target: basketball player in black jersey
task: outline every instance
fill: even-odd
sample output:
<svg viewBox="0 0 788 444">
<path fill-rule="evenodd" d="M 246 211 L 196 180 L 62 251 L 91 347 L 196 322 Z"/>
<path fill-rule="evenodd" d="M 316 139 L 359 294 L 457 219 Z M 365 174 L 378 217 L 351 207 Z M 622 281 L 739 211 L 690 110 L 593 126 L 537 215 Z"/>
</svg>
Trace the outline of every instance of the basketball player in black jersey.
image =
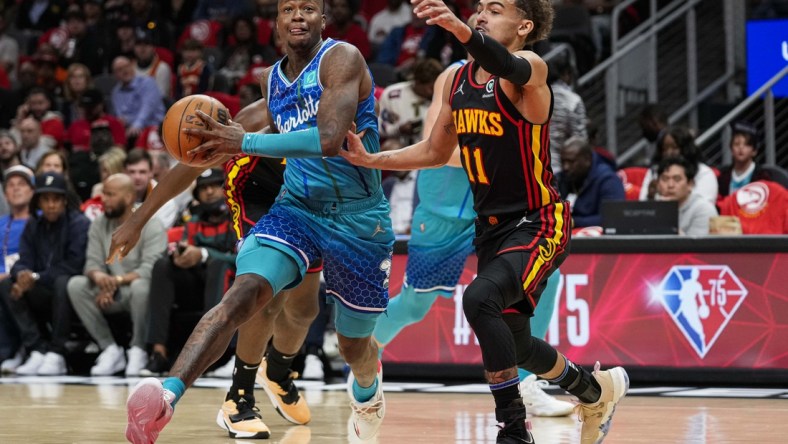
<svg viewBox="0 0 788 444">
<path fill-rule="evenodd" d="M 475 246 L 478 258 L 478 274 L 463 295 L 464 312 L 480 343 L 486 376 L 495 399 L 497 419 L 499 423 L 498 443 L 533 443 L 533 438 L 526 424 L 526 413 L 519 391 L 518 365 L 558 385 L 579 398 L 578 414 L 583 422 L 582 439 L 583 444 L 601 442 L 607 434 L 616 404 L 628 390 L 628 376 L 622 367 L 600 372 L 597 365 L 593 374 L 574 364 L 542 340 L 531 336 L 529 320 L 550 275 L 563 261 L 568 253 L 571 222 L 568 206 L 552 186 L 548 126 L 552 109 L 552 93 L 546 82 L 547 70 L 545 62 L 531 51 L 519 51 L 525 45 L 546 38 L 552 25 L 552 0 L 480 0 L 476 28 L 468 28 L 441 0 L 412 0 L 416 15 L 453 33 L 475 60 L 458 68 L 444 85 L 443 103 L 436 123 L 427 139 L 403 149 L 375 154 L 368 154 L 354 135 L 348 134 L 348 150 L 341 154 L 356 165 L 392 170 L 404 170 L 441 166 L 449 160 L 455 145 L 459 144 L 462 163 L 474 194 L 474 207 L 477 213 Z M 501 316 L 506 308 L 515 310 L 519 315 Z"/>
<path fill-rule="evenodd" d="M 310 410 L 293 383 L 289 365 L 297 354 L 319 309 L 317 297 L 319 285 L 320 264 L 312 264 L 304 280 L 298 287 L 290 290 L 290 298 L 276 298 L 239 329 L 232 386 L 217 417 L 217 423 L 234 438 L 265 439 L 270 436 L 270 431 L 255 408 L 255 400 L 253 392 L 256 375 L 280 414 L 287 420 L 297 424 L 306 424 L 310 419 Z M 283 182 L 284 159 L 242 155 L 217 160 L 216 165 L 223 165 L 225 170 L 225 190 L 227 203 L 231 210 L 232 226 L 240 240 L 268 210 L 278 195 Z M 149 197 L 113 235 L 109 255 L 110 260 L 131 250 L 137 242 L 142 228 L 161 206 L 187 188 L 205 169 L 178 164 L 153 190 Z M 261 99 L 241 110 L 235 118 L 248 132 L 261 130 L 268 125 L 265 99 Z M 273 335 L 274 339 L 263 367 L 259 369 L 262 354 Z"/>
</svg>

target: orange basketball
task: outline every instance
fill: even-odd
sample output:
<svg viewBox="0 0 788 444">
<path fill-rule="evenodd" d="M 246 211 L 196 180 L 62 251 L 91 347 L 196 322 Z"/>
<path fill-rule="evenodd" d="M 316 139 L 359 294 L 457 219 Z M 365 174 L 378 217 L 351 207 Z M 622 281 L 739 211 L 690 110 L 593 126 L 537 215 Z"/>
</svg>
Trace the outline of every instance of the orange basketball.
<svg viewBox="0 0 788 444">
<path fill-rule="evenodd" d="M 165 147 L 172 156 L 182 163 L 192 166 L 199 167 L 207 166 L 212 163 L 205 159 L 203 152 L 194 157 L 188 155 L 189 151 L 203 143 L 205 138 L 184 133 L 183 129 L 196 127 L 203 128 L 205 125 L 195 111 L 200 110 L 222 124 L 227 124 L 229 117 L 229 112 L 223 104 L 210 96 L 197 94 L 184 97 L 172 105 L 167 112 L 162 123 L 162 136 Z"/>
</svg>

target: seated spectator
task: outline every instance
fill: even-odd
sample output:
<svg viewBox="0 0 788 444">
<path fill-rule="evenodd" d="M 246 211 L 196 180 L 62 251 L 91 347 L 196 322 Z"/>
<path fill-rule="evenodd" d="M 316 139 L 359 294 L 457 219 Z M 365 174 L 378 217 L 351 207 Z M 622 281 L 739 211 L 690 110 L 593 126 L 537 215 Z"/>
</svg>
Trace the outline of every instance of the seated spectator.
<svg viewBox="0 0 788 444">
<path fill-rule="evenodd" d="M 0 219 L 0 227 L 4 227 L 2 251 L 2 262 L 0 262 L 0 281 L 9 278 L 11 269 L 19 257 L 19 245 L 21 236 L 29 216 L 30 205 L 34 192 L 34 175 L 30 169 L 19 164 L 5 171 L 3 185 L 3 204 L 10 208 Z M 12 373 L 22 362 L 23 357 L 19 350 L 19 334 L 15 323 L 4 302 L 0 298 L 0 362 L 0 373 Z"/>
<path fill-rule="evenodd" d="M 772 180 L 771 174 L 767 171 L 762 170 L 755 160 L 758 154 L 759 142 L 757 128 L 746 122 L 736 122 L 731 125 L 732 133 L 730 147 L 732 158 L 732 164 L 721 169 L 718 179 L 719 189 L 719 197 L 726 197 L 751 182 L 757 181 Z"/>
<path fill-rule="evenodd" d="M 172 67 L 165 61 L 160 59 L 153 41 L 153 34 L 146 30 L 138 30 L 134 47 L 134 51 L 136 63 L 135 67 L 137 76 L 147 76 L 153 78 L 163 98 L 172 98 L 172 78 L 173 74 Z"/>
<path fill-rule="evenodd" d="M 7 171 L 11 166 L 21 165 L 20 150 L 17 140 L 10 132 L 4 130 L 0 130 L 0 171 Z"/>
<path fill-rule="evenodd" d="M 62 42 L 60 52 L 62 66 L 67 66 L 73 63 L 80 63 L 88 67 L 91 73 L 97 75 L 101 73 L 106 65 L 104 46 L 106 42 L 98 31 L 88 26 L 84 12 L 79 8 L 68 10 L 65 16 L 64 25 L 60 30 L 64 30 L 66 35 L 60 38 Z"/>
<path fill-rule="evenodd" d="M 696 163 L 683 158 L 673 156 L 662 160 L 658 168 L 658 191 L 664 200 L 677 201 L 679 205 L 679 234 L 683 235 L 694 236 L 709 235 L 709 219 L 718 215 L 715 206 L 700 195 L 693 192 L 694 182 L 692 178 L 696 176 Z"/>
<path fill-rule="evenodd" d="M 378 49 L 375 62 L 386 64 L 396 68 L 399 73 L 408 71 L 417 59 L 423 44 L 422 40 L 428 28 L 426 24 L 426 19 L 416 17 L 415 13 L 411 12 L 412 18 L 410 22 L 403 26 L 394 28 L 382 43 Z"/>
<path fill-rule="evenodd" d="M 553 106 L 553 111 L 549 126 L 551 155 L 551 166 L 555 175 L 561 171 L 561 149 L 567 140 L 573 137 L 588 139 L 586 109 L 582 98 L 575 92 L 573 87 L 576 76 L 576 70 L 572 65 L 567 53 L 562 53 L 548 62 L 548 82 L 551 86 L 554 95 Z"/>
<path fill-rule="evenodd" d="M 9 308 L 20 332 L 22 345 L 28 354 L 24 363 L 16 369 L 16 373 L 22 375 L 60 375 L 66 373 L 65 344 L 70 332 L 71 320 L 71 308 L 66 291 L 68 279 L 79 272 L 84 265 L 89 221 L 77 210 L 67 206 L 65 177 L 54 173 L 45 173 L 35 179 L 36 189 L 31 205 L 31 215 L 22 234 L 19 247 L 19 258 L 11 269 L 11 276 L 0 283 L 0 295 Z M 45 329 L 40 326 L 50 324 L 51 328 Z"/>
<path fill-rule="evenodd" d="M 150 153 L 138 148 L 136 148 L 128 152 L 125 162 L 125 172 L 131 179 L 136 193 L 135 200 L 135 206 L 142 203 L 157 183 L 153 178 L 153 162 Z M 170 200 L 160 208 L 155 215 L 166 229 L 171 228 L 178 219 L 179 213 L 177 206 L 174 200 Z"/>
<path fill-rule="evenodd" d="M 414 207 L 414 200 L 416 193 L 416 183 L 417 171 L 392 171 L 390 175 L 383 181 L 382 186 L 384 193 L 390 204 L 390 214 L 392 223 L 392 227 L 395 234 L 410 234 Z"/>
<path fill-rule="evenodd" d="M 27 222 L 30 212 L 30 203 L 35 192 L 33 171 L 22 165 L 18 165 L 5 170 L 3 184 L 4 196 L 9 208 L 10 212 L 0 218 L 0 227 L 4 227 L 3 244 L 0 253 L 3 260 L 0 264 L 0 280 L 5 279 L 10 276 L 10 270 L 19 258 L 19 245 L 21 236 Z"/>
<path fill-rule="evenodd" d="M 355 16 L 359 11 L 359 2 L 356 0 L 332 0 L 330 9 L 328 22 L 322 34 L 324 38 L 330 38 L 347 42 L 359 49 L 362 55 L 365 59 L 369 59 L 371 55 L 371 50 L 370 43 L 364 30 L 355 20 Z"/>
<path fill-rule="evenodd" d="M 64 155 L 58 151 L 48 151 L 41 157 L 34 170 L 36 175 L 40 175 L 46 173 L 56 173 L 62 175 L 66 181 L 68 206 L 74 208 L 79 208 L 81 205 L 81 201 L 72 184 L 69 172 L 69 166 Z"/>
<path fill-rule="evenodd" d="M 59 106 L 59 111 L 63 118 L 63 124 L 68 129 L 73 123 L 81 118 L 80 99 L 85 91 L 92 87 L 92 77 L 89 69 L 84 65 L 80 63 L 73 63 L 68 66 L 66 79 L 63 85 L 63 100 Z M 68 141 L 68 133 L 65 140 Z"/>
<path fill-rule="evenodd" d="M 112 89 L 112 103 L 115 109 L 114 115 L 120 118 L 126 129 L 127 138 L 136 139 L 145 128 L 152 127 L 158 127 L 163 120 L 165 112 L 163 98 L 158 87 L 152 78 L 145 76 L 137 76 L 135 66 L 131 60 L 125 57 L 118 57 L 113 61 L 112 68 L 113 72 L 118 82 Z"/>
<path fill-rule="evenodd" d="M 788 190 L 776 182 L 766 181 L 757 181 L 746 185 L 720 201 L 719 206 L 721 215 L 738 217 L 743 234 L 788 234 Z"/>
<path fill-rule="evenodd" d="M 410 3 L 403 0 L 388 0 L 386 8 L 375 14 L 371 19 L 368 28 L 368 35 L 370 43 L 376 47 L 382 44 L 391 31 L 395 28 L 404 26 L 410 22 L 412 17 Z"/>
<path fill-rule="evenodd" d="M 90 226 L 84 275 L 75 276 L 68 281 L 68 294 L 76 313 L 91 336 L 97 343 L 102 351 L 91 370 L 92 376 L 110 376 L 124 369 L 127 376 L 136 376 L 144 368 L 147 358 L 145 343 L 147 333 L 149 292 L 151 287 L 151 270 L 166 248 L 166 232 L 157 219 L 151 219 L 142 230 L 139 243 L 121 259 L 109 264 L 105 262 L 109 249 L 112 234 L 118 226 L 130 217 L 133 210 L 135 192 L 131 179 L 123 173 L 110 176 L 104 183 L 103 194 L 105 213 L 97 217 Z M 104 313 L 117 313 L 130 312 L 133 332 L 127 359 L 122 348 L 115 342 Z"/>
<path fill-rule="evenodd" d="M 234 20 L 232 26 L 232 33 L 228 39 L 228 45 L 224 51 L 224 58 L 221 64 L 221 68 L 218 72 L 228 87 L 227 91 L 235 91 L 235 86 L 251 67 L 255 58 L 260 58 L 268 66 L 272 65 L 278 57 L 275 50 L 270 46 L 261 45 L 258 41 L 257 37 L 256 24 L 252 18 L 241 16 Z"/>
<path fill-rule="evenodd" d="M 0 14 L 0 66 L 9 76 L 10 80 L 15 80 L 16 67 L 19 59 L 19 46 L 17 40 L 7 34 L 8 24 L 4 15 L 5 14 Z"/>
<path fill-rule="evenodd" d="M 178 67 L 177 71 L 176 92 L 176 98 L 184 97 L 189 95 L 202 93 L 211 89 L 213 80 L 213 69 L 210 65 L 206 63 L 203 57 L 203 47 L 201 43 L 196 40 L 190 40 L 185 41 L 181 49 L 182 62 Z"/>
<path fill-rule="evenodd" d="M 15 122 L 14 129 L 21 132 L 21 122 L 28 117 L 32 117 L 40 123 L 41 143 L 51 149 L 61 147 L 65 137 L 65 129 L 61 114 L 52 110 L 52 101 L 46 90 L 37 86 L 30 91 L 24 103 L 18 108 Z"/>
<path fill-rule="evenodd" d="M 32 117 L 26 117 L 19 122 L 18 127 L 20 138 L 20 147 L 19 156 L 22 163 L 31 168 L 35 167 L 42 156 L 52 148 L 44 141 L 41 132 L 41 126 L 38 120 Z"/>
<path fill-rule="evenodd" d="M 90 151 L 93 140 L 93 136 L 105 138 L 104 144 L 125 146 L 127 140 L 123 123 L 116 117 L 106 113 L 103 94 L 98 89 L 87 89 L 79 99 L 79 105 L 83 117 L 73 122 L 67 132 L 67 139 L 70 143 L 72 152 L 83 151 Z M 104 152 L 103 149 L 96 152 Z"/>
<path fill-rule="evenodd" d="M 602 222 L 601 213 L 601 205 L 604 200 L 625 200 L 625 195 L 623 183 L 606 159 L 594 152 L 593 148 L 585 139 L 577 138 L 569 138 L 560 151 L 562 170 L 557 176 L 558 187 L 562 199 L 566 199 L 570 204 L 572 219 L 575 227 L 601 226 Z"/>
<path fill-rule="evenodd" d="M 668 119 L 667 115 L 662 108 L 655 104 L 648 104 L 641 112 L 638 117 L 638 124 L 641 130 L 641 134 L 649 143 L 646 151 L 637 159 L 629 166 L 650 166 L 655 156 L 657 156 L 657 143 L 662 137 L 668 126 Z"/>
<path fill-rule="evenodd" d="M 393 84 L 384 89 L 379 102 L 380 113 L 379 126 L 383 149 L 388 150 L 397 149 L 414 143 L 421 138 L 423 120 L 432 98 L 435 80 L 444 68 L 434 59 L 424 59 L 419 61 L 414 65 L 413 80 Z"/>
<path fill-rule="evenodd" d="M 640 200 L 663 199 L 656 190 L 658 175 L 656 170 L 661 162 L 666 158 L 680 156 L 696 165 L 696 173 L 693 179 L 693 192 L 698 194 L 712 204 L 716 203 L 718 192 L 717 177 L 713 170 L 703 162 L 702 154 L 695 143 L 695 137 L 686 126 L 667 127 L 662 133 L 657 145 L 657 149 L 652 166 L 644 178 L 643 186 L 641 190 Z"/>
<path fill-rule="evenodd" d="M 223 195 L 223 170 L 210 168 L 197 178 L 193 196 L 199 204 L 192 208 L 192 217 L 185 227 L 182 240 L 165 256 L 157 260 L 153 268 L 152 277 L 156 290 L 156 298 L 150 301 L 149 310 L 150 329 L 148 333 L 148 343 L 152 345 L 152 353 L 142 376 L 159 375 L 169 370 L 168 338 L 172 311 L 199 311 L 204 313 L 217 304 L 223 295 L 228 274 L 234 272 L 236 238 L 230 225 L 230 214 Z"/>
</svg>

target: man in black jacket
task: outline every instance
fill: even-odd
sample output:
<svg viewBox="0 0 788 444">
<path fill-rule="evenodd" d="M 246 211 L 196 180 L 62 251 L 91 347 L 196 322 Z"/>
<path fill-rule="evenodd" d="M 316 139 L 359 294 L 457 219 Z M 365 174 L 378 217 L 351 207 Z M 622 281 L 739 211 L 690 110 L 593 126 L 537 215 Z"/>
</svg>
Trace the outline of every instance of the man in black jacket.
<svg viewBox="0 0 788 444">
<path fill-rule="evenodd" d="M 0 283 L 0 295 L 8 306 L 19 328 L 22 344 L 28 354 L 27 361 L 15 370 L 19 375 L 58 375 L 66 373 L 65 358 L 65 344 L 69 333 L 72 310 L 66 290 L 66 285 L 70 277 L 81 272 L 85 262 L 86 249 L 89 220 L 77 210 L 68 207 L 66 196 L 67 188 L 65 179 L 61 174 L 46 173 L 36 177 L 36 191 L 31 204 L 31 216 L 22 234 L 19 250 L 20 257 L 11 270 L 11 276 Z M 51 335 L 42 325 L 51 323 Z"/>
</svg>

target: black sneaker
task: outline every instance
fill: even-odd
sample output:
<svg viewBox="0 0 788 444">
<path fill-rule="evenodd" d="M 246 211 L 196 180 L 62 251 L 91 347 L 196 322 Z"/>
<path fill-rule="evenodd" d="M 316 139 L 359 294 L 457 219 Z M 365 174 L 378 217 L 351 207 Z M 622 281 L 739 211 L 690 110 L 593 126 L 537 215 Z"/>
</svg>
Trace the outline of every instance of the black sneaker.
<svg viewBox="0 0 788 444">
<path fill-rule="evenodd" d="M 241 389 L 238 394 L 235 395 L 228 393 L 226 400 L 219 411 L 217 417 L 217 425 L 228 432 L 230 438 L 267 439 L 270 437 L 270 430 L 263 421 L 255 404 L 254 396 L 250 395 L 245 395 Z"/>
<path fill-rule="evenodd" d="M 157 352 L 153 352 L 150 356 L 147 364 L 145 368 L 141 370 L 139 374 L 144 377 L 159 376 L 166 375 L 170 368 L 168 359 L 161 354 Z"/>
<path fill-rule="evenodd" d="M 507 408 L 500 409 L 496 409 L 496 418 L 499 422 L 498 426 L 499 430 L 496 441 L 497 444 L 533 444 L 534 440 L 529 429 L 530 425 L 526 419 L 526 411 L 522 399 L 517 399 L 511 403 Z"/>
</svg>

